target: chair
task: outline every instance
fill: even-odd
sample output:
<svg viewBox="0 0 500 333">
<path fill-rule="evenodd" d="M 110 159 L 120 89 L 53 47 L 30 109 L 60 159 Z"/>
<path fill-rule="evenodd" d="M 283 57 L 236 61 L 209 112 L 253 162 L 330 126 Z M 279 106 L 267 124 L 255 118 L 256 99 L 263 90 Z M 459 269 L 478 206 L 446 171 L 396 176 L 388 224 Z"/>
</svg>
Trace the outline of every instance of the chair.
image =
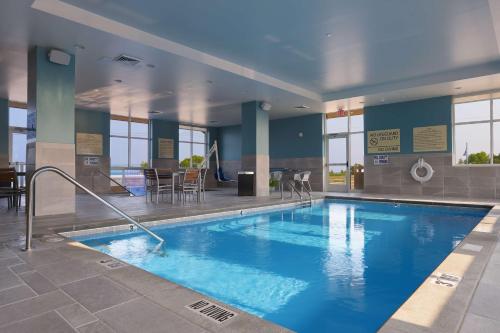
<svg viewBox="0 0 500 333">
<path fill-rule="evenodd" d="M 312 192 L 312 190 L 311 185 L 309 179 L 310 179 L 311 171 L 305 171 L 301 173 L 301 180 L 300 180 L 302 188 L 300 189 L 305 188 L 308 192 Z"/>
<path fill-rule="evenodd" d="M 186 169 L 183 179 L 182 184 L 177 185 L 176 187 L 178 191 L 179 196 L 182 195 L 183 203 L 185 203 L 186 199 L 186 194 L 190 193 L 194 195 L 196 193 L 198 197 L 198 201 L 200 199 L 200 195 L 199 191 L 200 187 L 200 169 L 192 168 L 188 168 L 190 169 Z"/>
<path fill-rule="evenodd" d="M 153 193 L 157 194 L 156 195 L 156 203 L 159 204 L 159 198 L 160 192 L 163 196 L 163 193 L 171 190 L 171 185 L 165 184 L 161 184 L 158 175 L 157 169 L 144 169 L 144 173 L 146 190 L 146 201 L 147 203 L 148 191 L 151 196 L 151 203 L 153 200 Z"/>
<path fill-rule="evenodd" d="M 0 197 L 8 198 L 8 208 L 16 207 L 17 212 L 21 204 L 22 195 L 25 194 L 25 188 L 18 185 L 18 178 L 15 169 L 11 168 L 6 169 L 2 168 L 0 171 Z"/>
</svg>

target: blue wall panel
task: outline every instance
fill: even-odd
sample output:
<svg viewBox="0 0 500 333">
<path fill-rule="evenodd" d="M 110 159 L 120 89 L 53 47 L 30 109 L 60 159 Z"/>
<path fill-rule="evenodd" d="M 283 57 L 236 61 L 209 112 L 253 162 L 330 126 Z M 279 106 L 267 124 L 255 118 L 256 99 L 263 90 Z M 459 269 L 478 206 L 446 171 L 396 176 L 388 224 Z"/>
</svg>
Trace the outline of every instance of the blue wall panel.
<svg viewBox="0 0 500 333">
<path fill-rule="evenodd" d="M 448 136 L 447 141 L 448 148 L 446 152 L 452 152 L 452 130 L 451 126 L 452 96 L 444 96 L 435 98 L 399 103 L 368 107 L 364 109 L 365 139 L 365 154 L 367 154 L 367 147 L 366 143 L 367 131 L 400 128 L 401 142 L 400 154 L 409 154 L 413 153 L 413 127 L 419 127 L 441 125 L 447 125 Z"/>
<path fill-rule="evenodd" d="M 270 158 L 292 158 L 319 157 L 323 157 L 323 114 L 314 114 L 312 115 L 273 120 L 270 123 L 270 129 L 269 133 L 270 137 Z M 303 133 L 303 137 L 299 137 L 299 132 Z"/>
<path fill-rule="evenodd" d="M 241 160 L 241 151 L 242 147 L 241 142 L 241 128 L 240 124 L 235 126 L 220 127 L 218 133 L 218 142 L 220 157 L 221 160 Z"/>
</svg>

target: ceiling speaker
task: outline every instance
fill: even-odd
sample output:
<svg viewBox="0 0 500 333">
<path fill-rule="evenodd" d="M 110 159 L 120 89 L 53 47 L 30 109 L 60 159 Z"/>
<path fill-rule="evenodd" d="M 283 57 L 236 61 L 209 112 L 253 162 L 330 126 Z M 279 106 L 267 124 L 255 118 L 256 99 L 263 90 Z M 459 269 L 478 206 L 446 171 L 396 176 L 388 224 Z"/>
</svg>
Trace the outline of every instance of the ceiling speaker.
<svg viewBox="0 0 500 333">
<path fill-rule="evenodd" d="M 261 102 L 260 104 L 260 108 L 265 111 L 270 111 L 272 107 L 270 103 L 265 102 Z"/>
<path fill-rule="evenodd" d="M 48 52 L 49 61 L 53 63 L 66 66 L 70 64 L 71 59 L 70 55 L 64 52 L 57 50 L 53 49 Z"/>
</svg>

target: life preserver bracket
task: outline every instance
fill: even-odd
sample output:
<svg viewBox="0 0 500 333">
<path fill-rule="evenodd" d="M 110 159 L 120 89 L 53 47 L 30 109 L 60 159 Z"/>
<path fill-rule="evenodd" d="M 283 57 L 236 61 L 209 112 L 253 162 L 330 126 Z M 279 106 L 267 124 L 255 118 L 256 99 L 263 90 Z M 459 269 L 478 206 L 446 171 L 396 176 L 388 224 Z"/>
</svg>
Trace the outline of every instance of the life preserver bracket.
<svg viewBox="0 0 500 333">
<path fill-rule="evenodd" d="M 417 162 L 412 166 L 410 173 L 413 179 L 418 182 L 422 184 L 427 182 L 433 177 L 434 171 L 431 165 L 424 160 L 423 158 L 419 158 Z M 426 170 L 426 174 L 424 176 L 420 176 L 417 172 L 417 170 L 422 169 L 422 168 Z"/>
</svg>

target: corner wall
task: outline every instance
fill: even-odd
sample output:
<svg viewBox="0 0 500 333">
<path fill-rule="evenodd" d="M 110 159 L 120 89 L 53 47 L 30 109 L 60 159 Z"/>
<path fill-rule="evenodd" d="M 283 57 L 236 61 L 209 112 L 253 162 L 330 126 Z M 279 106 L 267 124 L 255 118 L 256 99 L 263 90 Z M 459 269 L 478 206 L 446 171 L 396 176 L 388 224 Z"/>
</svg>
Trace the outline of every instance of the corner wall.
<svg viewBox="0 0 500 333">
<path fill-rule="evenodd" d="M 0 168 L 8 167 L 9 163 L 9 114 L 8 101 L 4 99 L 0 99 Z"/>
<path fill-rule="evenodd" d="M 81 183 L 98 193 L 109 193 L 111 190 L 110 180 L 98 172 L 99 170 L 109 176 L 110 170 L 110 114 L 105 112 L 77 109 L 75 111 L 75 129 L 76 133 L 98 134 L 102 135 L 102 155 L 80 155 L 76 154 L 76 179 Z M 85 165 L 85 159 L 88 157 L 95 157 L 98 161 L 98 165 Z M 76 135 L 75 140 L 76 143 Z"/>
<path fill-rule="evenodd" d="M 225 176 L 231 179 L 237 179 L 237 174 L 238 170 L 241 170 L 241 126 L 239 125 L 234 126 L 220 127 L 218 130 L 218 144 L 220 152 L 219 160 Z M 232 185 L 236 186 L 236 182 Z"/>
<path fill-rule="evenodd" d="M 179 166 L 179 123 L 170 121 L 162 120 L 151 120 L 152 136 L 152 167 L 157 168 L 169 169 L 170 168 L 176 170 Z M 172 139 L 174 145 L 173 149 L 174 151 L 174 157 L 169 159 L 165 158 L 159 158 L 159 146 L 158 139 Z"/>
<path fill-rule="evenodd" d="M 500 198 L 500 168 L 493 166 L 470 167 L 466 166 L 453 166 L 452 145 L 452 96 L 435 98 L 370 107 L 366 107 L 364 115 L 365 129 L 365 193 L 435 196 L 442 198 L 482 198 L 489 199 Z M 374 165 L 374 154 L 368 154 L 367 147 L 367 132 L 372 130 L 393 129 L 400 128 L 400 141 L 401 153 L 389 153 L 389 165 Z M 447 125 L 447 146 L 445 150 L 439 152 L 415 153 L 413 145 L 413 127 Z M 432 167 L 435 172 L 431 180 L 423 185 L 417 182 L 410 176 L 410 168 L 422 156 Z"/>
<path fill-rule="evenodd" d="M 323 180 L 324 176 L 323 161 L 324 144 L 323 135 L 323 114 L 314 114 L 310 115 L 283 119 L 278 119 L 270 121 L 270 129 L 269 133 L 270 137 L 270 168 L 286 168 L 304 170 L 311 170 L 311 175 L 310 181 L 313 191 L 323 191 L 324 184 Z"/>
</svg>

